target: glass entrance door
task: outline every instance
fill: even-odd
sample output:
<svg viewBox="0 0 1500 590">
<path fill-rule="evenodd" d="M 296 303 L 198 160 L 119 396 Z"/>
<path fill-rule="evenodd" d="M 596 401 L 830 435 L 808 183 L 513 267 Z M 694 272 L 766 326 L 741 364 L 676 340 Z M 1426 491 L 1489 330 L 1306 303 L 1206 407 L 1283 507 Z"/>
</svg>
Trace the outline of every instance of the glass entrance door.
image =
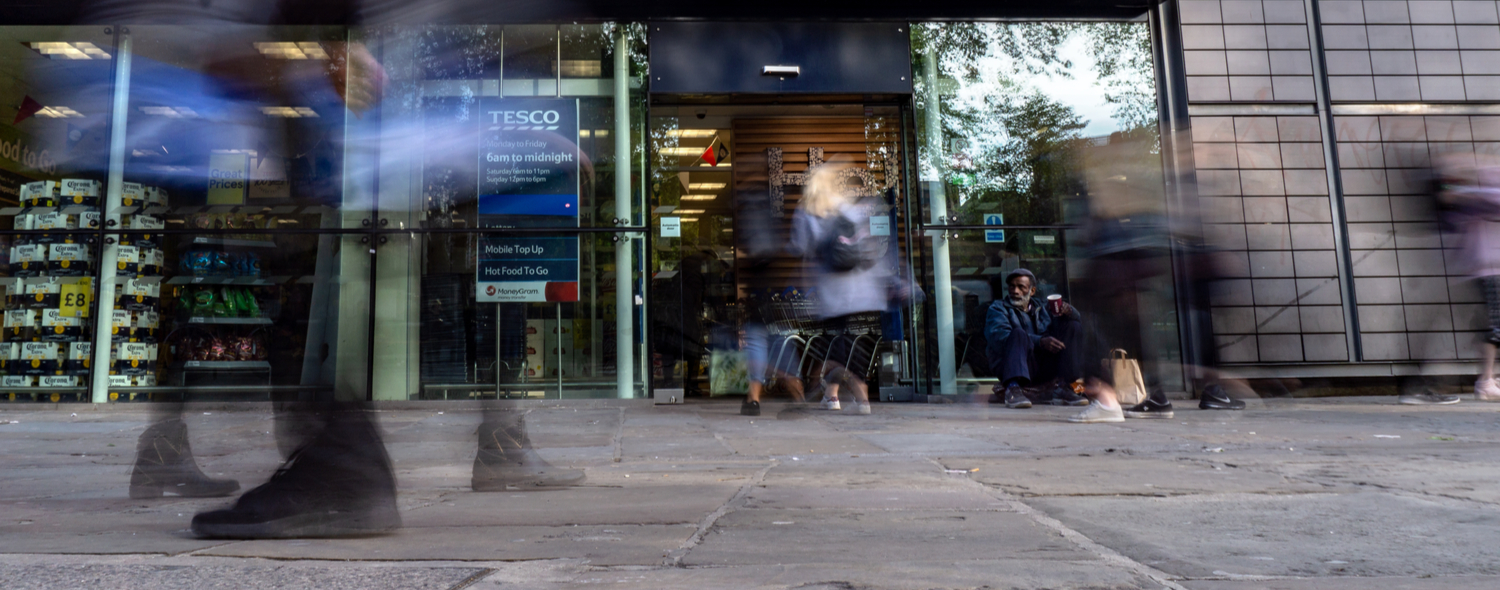
<svg viewBox="0 0 1500 590">
<path fill-rule="evenodd" d="M 835 296 L 819 291 L 816 253 L 794 244 L 793 217 L 805 204 L 807 181 L 818 169 L 838 170 L 842 191 L 869 208 L 869 227 L 859 229 L 881 244 L 878 265 L 905 270 L 903 224 L 898 215 L 905 203 L 905 173 L 899 106 L 832 102 L 795 105 L 725 105 L 659 104 L 652 107 L 650 311 L 652 381 L 657 399 L 746 394 L 752 380 L 764 382 L 769 397 L 799 398 L 820 387 L 829 359 L 861 376 L 874 387 L 896 385 L 892 378 L 882 381 L 879 367 L 904 349 L 905 316 L 873 309 L 850 319 L 857 346 L 844 347 L 834 344 L 820 299 Z"/>
</svg>

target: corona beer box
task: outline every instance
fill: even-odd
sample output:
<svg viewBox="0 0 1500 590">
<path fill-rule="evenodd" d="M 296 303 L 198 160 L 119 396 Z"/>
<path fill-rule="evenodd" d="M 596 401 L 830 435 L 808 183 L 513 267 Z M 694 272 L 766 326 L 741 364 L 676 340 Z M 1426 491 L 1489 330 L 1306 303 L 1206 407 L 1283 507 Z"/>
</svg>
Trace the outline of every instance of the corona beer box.
<svg viewBox="0 0 1500 590">
<path fill-rule="evenodd" d="M 41 340 L 51 342 L 73 342 L 79 340 L 84 331 L 86 322 L 81 318 L 73 314 L 65 313 L 58 309 L 46 309 L 41 311 L 41 327 L 37 332 Z"/>
<path fill-rule="evenodd" d="M 88 373 L 92 358 L 92 344 L 89 342 L 73 342 L 69 344 L 68 355 L 64 362 L 64 372 L 71 375 L 85 375 Z"/>
<path fill-rule="evenodd" d="M 7 282 L 7 287 L 5 301 L 5 307 L 9 309 L 19 308 L 24 306 L 26 302 L 26 292 L 27 286 L 24 278 L 16 278 Z"/>
<path fill-rule="evenodd" d="M 142 276 L 162 276 L 165 264 L 165 254 L 160 248 L 150 248 L 142 251 L 141 260 L 138 274 Z"/>
<path fill-rule="evenodd" d="M 112 389 L 119 387 L 120 388 L 128 388 L 134 386 L 134 381 L 130 375 L 112 375 L 114 374 L 108 376 L 109 386 Z"/>
<path fill-rule="evenodd" d="M 54 278 L 49 278 L 43 281 L 34 280 L 24 285 L 24 296 L 19 307 L 23 307 L 36 309 L 60 307 L 62 283 Z"/>
<path fill-rule="evenodd" d="M 35 219 L 40 215 L 29 210 L 25 210 L 25 212 L 15 215 L 13 219 L 13 229 L 18 230 L 30 230 L 35 228 Z M 11 241 L 13 245 L 28 245 L 34 242 L 34 236 L 28 234 L 16 235 Z"/>
<path fill-rule="evenodd" d="M 123 239 L 121 245 L 117 247 L 116 252 L 116 275 L 132 277 L 136 275 L 139 269 L 141 258 L 141 253 L 139 248 L 129 245 L 124 245 Z"/>
<path fill-rule="evenodd" d="M 32 340 L 36 326 L 37 314 L 36 310 L 28 309 L 18 309 L 5 311 L 3 329 L 6 342 L 22 342 Z"/>
<path fill-rule="evenodd" d="M 62 345 L 55 342 L 22 342 L 18 369 L 11 372 L 31 376 L 54 375 L 61 371 L 60 349 Z"/>
<path fill-rule="evenodd" d="M 46 261 L 47 251 L 45 246 L 40 244 L 16 245 L 11 249 L 10 260 L 10 274 L 14 277 L 32 277 L 39 276 L 46 268 Z"/>
<path fill-rule="evenodd" d="M 92 260 L 92 254 L 89 247 L 83 244 L 65 243 L 55 243 L 48 246 L 48 252 L 47 263 L 50 274 L 57 276 L 83 276 L 89 274 Z"/>
<path fill-rule="evenodd" d="M 81 205 L 86 207 L 97 208 L 99 204 L 101 191 L 101 184 L 98 180 L 76 179 L 62 179 L 60 186 L 59 206 L 63 207 Z"/>
<path fill-rule="evenodd" d="M 164 207 L 168 205 L 168 191 L 159 187 L 146 187 L 145 198 L 148 205 Z"/>
<path fill-rule="evenodd" d="M 138 279 L 129 279 L 121 286 L 116 296 L 115 308 L 133 311 L 146 311 L 155 309 L 160 296 L 160 284 Z"/>
<path fill-rule="evenodd" d="M 59 184 L 54 181 L 42 181 L 23 184 L 20 191 L 20 202 L 23 207 L 53 207 L 57 206 L 60 190 Z"/>
<path fill-rule="evenodd" d="M 19 359 L 19 355 L 21 346 L 20 343 L 6 342 L 0 344 L 0 373 L 5 373 L 15 366 Z"/>
<path fill-rule="evenodd" d="M 143 206 L 147 204 L 146 197 L 147 187 L 138 183 L 124 182 L 121 187 L 121 206 L 125 207 L 138 206 Z"/>
<path fill-rule="evenodd" d="M 137 214 L 124 216 L 123 225 L 125 229 L 136 230 L 161 230 L 165 224 L 160 218 L 150 215 Z M 120 243 L 145 248 L 154 248 L 160 238 L 159 234 L 126 234 L 121 236 Z"/>
<path fill-rule="evenodd" d="M 134 334 L 134 338 L 139 341 L 151 343 L 155 343 L 157 340 L 160 317 L 156 311 L 142 311 L 133 314 Z"/>
<path fill-rule="evenodd" d="M 43 376 L 39 377 L 39 383 L 40 387 L 77 387 L 79 384 L 79 378 L 76 376 L 62 375 L 53 375 L 49 376 Z"/>
<path fill-rule="evenodd" d="M 7 375 L 0 378 L 0 386 L 8 389 L 19 388 L 27 388 L 34 387 L 36 381 L 34 377 L 18 375 Z"/>
<path fill-rule="evenodd" d="M 157 353 L 157 347 L 151 344 L 128 342 L 113 345 L 114 351 L 114 366 L 111 372 L 116 374 L 136 376 L 154 373 Z"/>
<path fill-rule="evenodd" d="M 122 343 L 134 340 L 134 330 L 132 314 L 128 311 L 120 309 L 113 310 L 111 325 L 111 343 Z"/>
</svg>

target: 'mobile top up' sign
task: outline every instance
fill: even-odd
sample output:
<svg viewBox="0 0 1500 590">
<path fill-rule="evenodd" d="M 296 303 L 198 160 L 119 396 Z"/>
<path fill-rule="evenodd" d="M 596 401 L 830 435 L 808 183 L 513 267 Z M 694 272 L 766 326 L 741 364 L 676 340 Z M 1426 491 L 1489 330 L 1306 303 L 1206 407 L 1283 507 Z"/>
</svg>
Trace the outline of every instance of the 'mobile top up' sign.
<svg viewBox="0 0 1500 590">
<path fill-rule="evenodd" d="M 482 228 L 576 228 L 579 224 L 578 210 L 580 165 L 578 106 L 577 99 L 481 99 L 479 123 L 478 220 Z M 477 300 L 483 302 L 569 302 L 578 300 L 579 256 L 578 237 L 488 235 L 481 240 L 477 268 Z"/>
</svg>

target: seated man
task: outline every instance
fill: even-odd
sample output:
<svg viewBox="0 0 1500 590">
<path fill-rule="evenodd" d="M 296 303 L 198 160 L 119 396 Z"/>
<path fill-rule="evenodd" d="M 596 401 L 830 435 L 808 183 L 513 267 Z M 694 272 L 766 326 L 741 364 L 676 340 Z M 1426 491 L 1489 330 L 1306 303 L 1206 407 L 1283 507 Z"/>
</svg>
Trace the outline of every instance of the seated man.
<svg viewBox="0 0 1500 590">
<path fill-rule="evenodd" d="M 1017 269 L 1007 274 L 993 291 L 999 296 L 988 308 L 984 331 L 987 357 L 992 373 L 1001 379 L 990 403 L 1004 403 L 1011 408 L 1029 408 L 1033 404 L 1022 388 L 1029 385 L 1045 385 L 1040 401 L 1073 406 L 1087 405 L 1087 401 L 1072 390 L 1071 383 L 1082 375 L 1079 363 L 1080 319 L 1078 312 L 1062 301 L 1056 301 L 1050 311 L 1042 299 L 1036 298 L 1036 276 L 1027 269 Z"/>
</svg>

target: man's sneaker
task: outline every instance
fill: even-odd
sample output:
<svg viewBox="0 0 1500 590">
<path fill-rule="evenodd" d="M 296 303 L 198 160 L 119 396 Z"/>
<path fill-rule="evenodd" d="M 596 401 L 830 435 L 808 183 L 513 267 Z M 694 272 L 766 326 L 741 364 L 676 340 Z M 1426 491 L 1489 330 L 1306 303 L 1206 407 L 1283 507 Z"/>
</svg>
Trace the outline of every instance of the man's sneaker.
<svg viewBox="0 0 1500 590">
<path fill-rule="evenodd" d="M 856 402 L 856 412 L 861 415 L 867 415 L 871 414 L 871 405 L 868 403 L 862 403 Z"/>
<path fill-rule="evenodd" d="M 740 414 L 746 416 L 759 416 L 761 413 L 761 404 L 757 401 L 746 400 L 742 404 L 740 410 Z"/>
<path fill-rule="evenodd" d="M 1220 384 L 1212 384 L 1205 387 L 1200 397 L 1199 408 L 1205 410 L 1244 410 L 1245 402 L 1231 398 Z"/>
<path fill-rule="evenodd" d="M 1475 387 L 1476 399 L 1483 401 L 1500 401 L 1500 384 L 1497 384 L 1495 380 L 1482 380 L 1476 381 Z"/>
<path fill-rule="evenodd" d="M 841 411 L 841 406 L 839 399 L 835 396 L 828 396 L 826 394 L 821 403 L 822 410 Z"/>
<path fill-rule="evenodd" d="M 1122 410 L 1118 407 L 1111 409 L 1103 406 L 1097 402 L 1091 402 L 1089 406 L 1080 413 L 1068 418 L 1068 422 L 1079 423 L 1109 423 L 1124 422 L 1125 418 Z"/>
<path fill-rule="evenodd" d="M 1089 405 L 1088 399 L 1076 393 L 1069 384 L 1055 384 L 1052 388 L 1049 403 L 1058 406 L 1070 406 L 1079 407 Z"/>
<path fill-rule="evenodd" d="M 1398 400 L 1400 404 L 1409 405 L 1446 405 L 1459 403 L 1460 399 L 1457 395 L 1440 394 L 1430 391 L 1424 391 L 1416 393 L 1401 394 Z"/>
<path fill-rule="evenodd" d="M 1174 414 L 1172 405 L 1170 401 L 1163 403 L 1158 403 L 1148 396 L 1144 401 L 1123 411 L 1124 416 L 1128 418 L 1147 419 L 1168 419 L 1173 418 Z"/>
<path fill-rule="evenodd" d="M 1025 394 L 1020 386 L 1014 384 L 1006 388 L 1004 395 L 1004 400 L 1006 407 L 1014 409 L 1024 409 L 1032 407 L 1032 402 Z"/>
</svg>

